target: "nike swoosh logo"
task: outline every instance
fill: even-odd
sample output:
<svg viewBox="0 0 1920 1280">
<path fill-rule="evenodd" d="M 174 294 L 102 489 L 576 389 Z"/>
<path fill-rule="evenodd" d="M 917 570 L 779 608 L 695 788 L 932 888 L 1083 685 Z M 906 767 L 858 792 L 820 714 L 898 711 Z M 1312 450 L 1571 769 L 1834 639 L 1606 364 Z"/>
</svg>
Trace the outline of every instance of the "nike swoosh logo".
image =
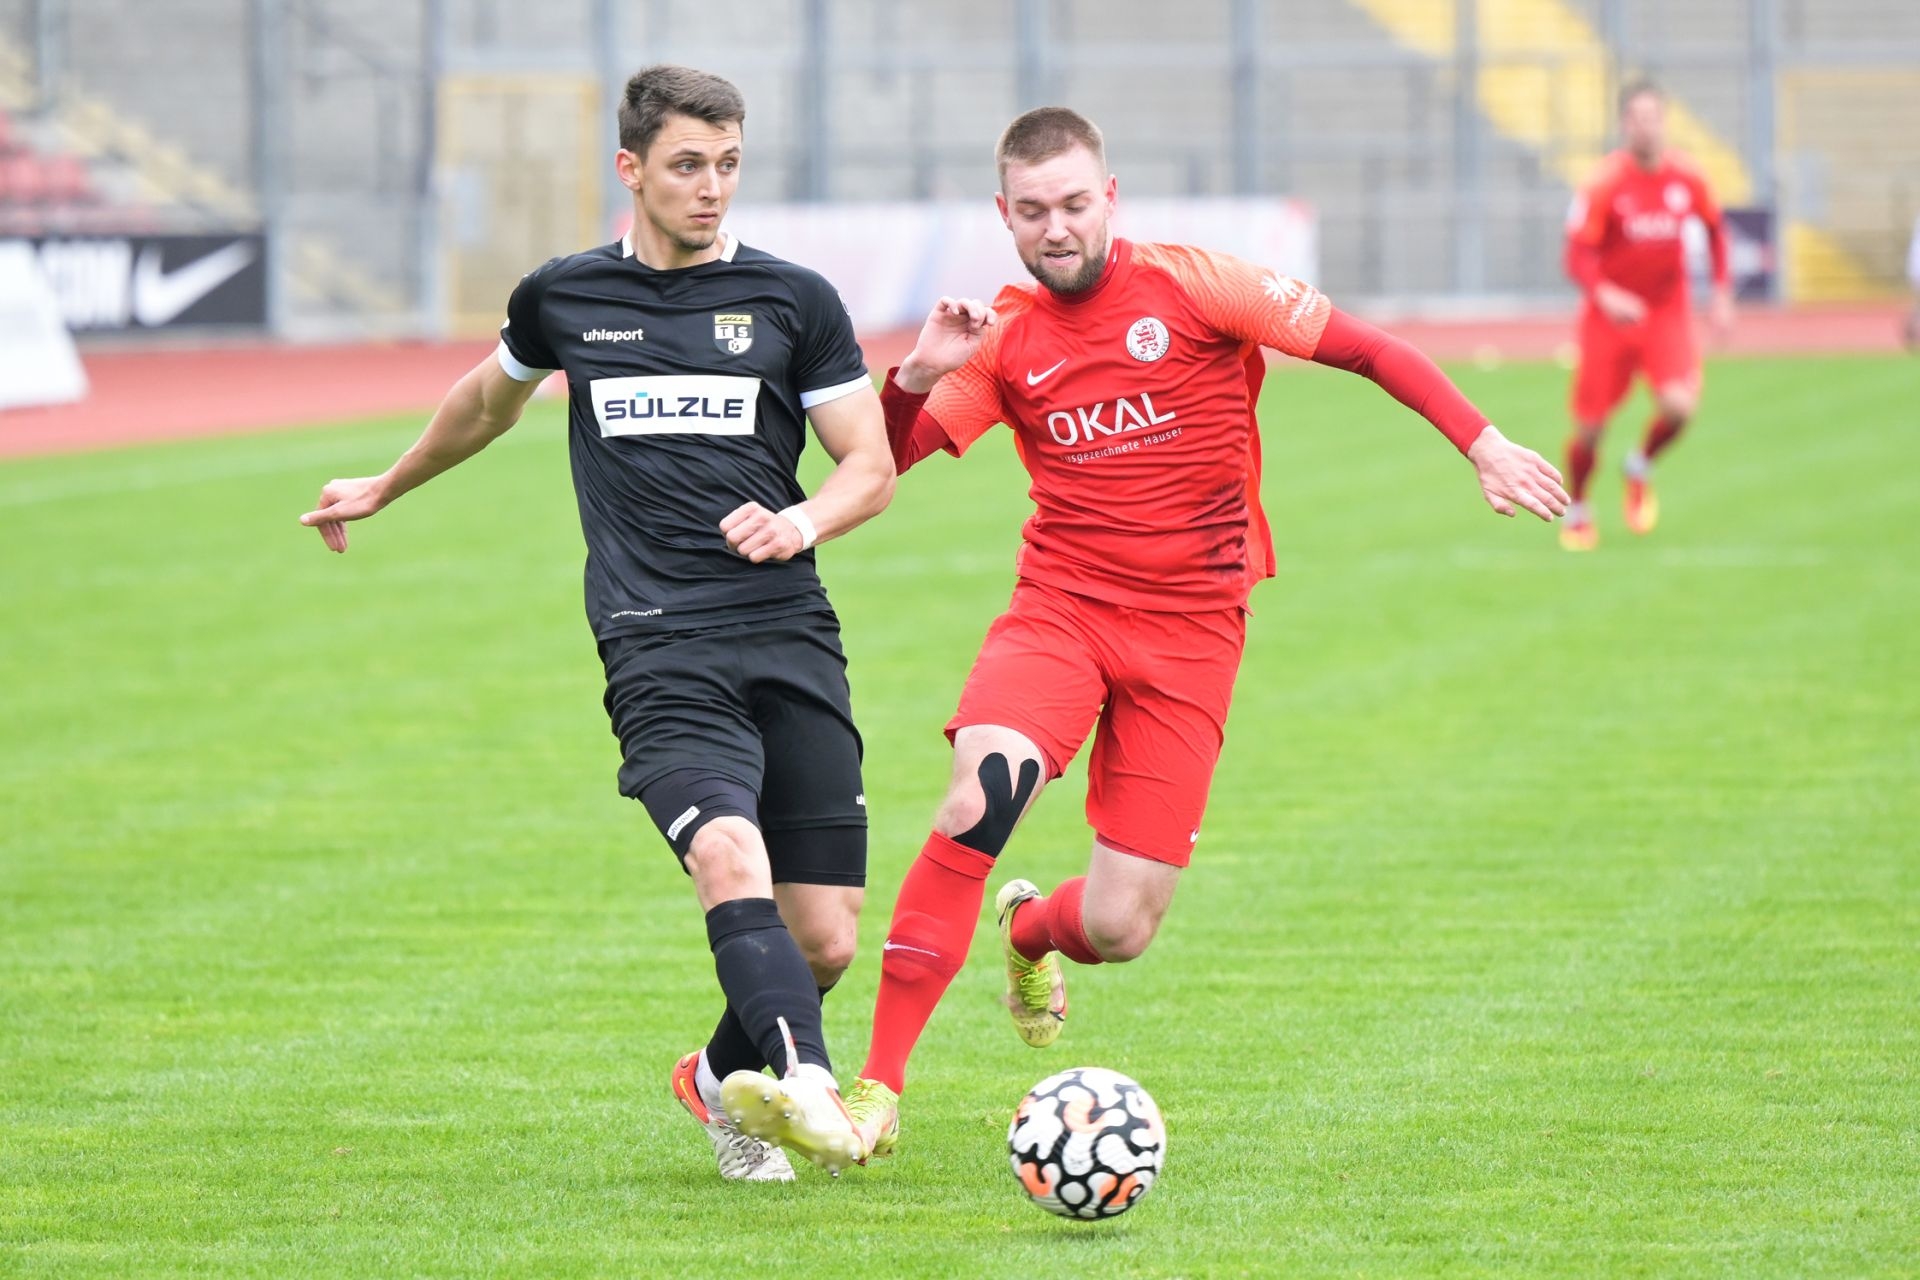
<svg viewBox="0 0 1920 1280">
<path fill-rule="evenodd" d="M 1042 382 L 1063 367 L 1067 361 L 1064 357 L 1062 360 L 1043 372 L 1037 374 L 1030 370 L 1026 375 L 1026 382 L 1029 387 L 1035 386 Z"/>
<path fill-rule="evenodd" d="M 925 949 L 896 943 L 889 940 L 883 943 L 883 951 L 908 951 L 937 958 L 938 953 Z"/>
<path fill-rule="evenodd" d="M 159 249 L 152 247 L 143 250 L 135 264 L 132 303 L 133 316 L 140 324 L 152 327 L 167 324 L 251 264 L 256 255 L 255 245 L 241 240 L 221 248 L 171 272 L 162 271 Z"/>
</svg>

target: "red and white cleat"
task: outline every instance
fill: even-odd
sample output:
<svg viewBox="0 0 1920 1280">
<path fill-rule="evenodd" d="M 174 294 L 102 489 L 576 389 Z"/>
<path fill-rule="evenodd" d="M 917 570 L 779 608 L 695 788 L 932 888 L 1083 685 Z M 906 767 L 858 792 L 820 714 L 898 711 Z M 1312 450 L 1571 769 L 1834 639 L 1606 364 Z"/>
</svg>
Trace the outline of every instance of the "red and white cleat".
<svg viewBox="0 0 1920 1280">
<path fill-rule="evenodd" d="M 671 1076 L 671 1087 L 674 1095 L 701 1126 L 710 1140 L 721 1177 L 731 1180 L 791 1182 L 796 1175 L 786 1154 L 778 1148 L 743 1132 L 729 1121 L 728 1117 L 707 1105 L 698 1088 L 696 1071 L 701 1053 L 697 1050 L 684 1056 L 676 1063 Z"/>
<path fill-rule="evenodd" d="M 846 1107 L 832 1074 L 821 1065 L 797 1063 L 791 1034 L 783 1018 L 779 1020 L 791 1066 L 785 1078 L 776 1079 L 758 1072 L 735 1071 L 720 1084 L 724 1110 L 741 1131 L 765 1142 L 774 1143 L 800 1155 L 834 1176 L 849 1166 L 864 1163 L 869 1152 L 858 1126 Z"/>
</svg>

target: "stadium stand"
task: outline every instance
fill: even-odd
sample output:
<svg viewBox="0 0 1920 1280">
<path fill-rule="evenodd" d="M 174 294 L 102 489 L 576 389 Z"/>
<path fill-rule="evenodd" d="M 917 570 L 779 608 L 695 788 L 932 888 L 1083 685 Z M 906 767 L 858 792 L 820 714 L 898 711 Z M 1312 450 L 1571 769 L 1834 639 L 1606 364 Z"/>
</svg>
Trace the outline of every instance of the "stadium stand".
<svg viewBox="0 0 1920 1280">
<path fill-rule="evenodd" d="M 89 163 L 83 157 L 66 151 L 44 149 L 34 143 L 32 123 L 0 111 L 0 235 L 30 235 L 84 231 L 107 222 L 126 230 L 148 219 L 148 211 L 137 205 L 109 208 L 103 200 Z"/>
<path fill-rule="evenodd" d="M 119 232 L 257 227 L 266 220 L 245 151 L 258 107 L 246 91 L 245 5 L 225 0 L 175 0 L 161 13 L 87 0 L 74 0 L 66 21 L 89 32 L 87 40 L 73 42 L 59 93 L 27 127 L 23 111 L 40 98 L 27 55 L 0 32 L 0 108 L 12 108 L 12 136 L 34 135 L 40 143 L 0 162 L 0 232 L 17 235 L 104 230 Z M 285 278 L 312 314 L 345 313 L 362 326 L 383 316 L 418 322 L 405 295 L 336 247 L 353 233 L 351 225 L 289 226 Z M 196 49 L 229 45 L 233 53 L 216 59 L 191 56 Z M 345 123 L 378 132 L 378 116 Z M 212 66 L 233 73 L 240 87 L 236 97 L 231 82 Z M 94 180 L 96 170 L 112 174 L 110 184 Z M 103 185 L 117 193 L 112 201 L 99 198 Z"/>
<path fill-rule="evenodd" d="M 486 93 L 600 93 L 600 79 L 654 56 L 711 66 L 741 82 L 750 103 L 756 201 L 983 197 L 992 187 L 986 155 L 996 127 L 1029 99 L 1068 100 L 1104 122 L 1127 189 L 1139 195 L 1253 191 L 1304 197 L 1321 210 L 1321 278 L 1331 291 L 1357 298 L 1430 298 L 1458 294 L 1559 304 L 1568 296 L 1560 270 L 1560 224 L 1573 187 L 1610 139 L 1610 88 L 1627 72 L 1651 72 L 1671 87 L 1678 141 L 1706 165 L 1730 203 L 1779 195 L 1792 298 L 1875 297 L 1900 282 L 1900 235 L 1920 210 L 1920 142 L 1888 125 L 1920 114 L 1920 8 L 1909 0 L 1480 0 L 1474 91 L 1457 93 L 1460 48 L 1454 6 L 1441 0 L 1259 0 L 1250 6 L 1262 64 L 1253 96 L 1261 142 L 1250 168 L 1234 155 L 1235 68 L 1242 35 L 1228 0 L 1051 0 L 903 6 L 882 0 L 832 0 L 823 40 L 795 0 L 737 0 L 721 30 L 699 0 L 620 5 L 611 43 L 587 0 L 287 0 L 276 75 L 264 77 L 246 0 L 170 0 L 165 6 L 61 0 L 71 31 L 55 150 L 81 156 L 94 189 L 108 185 L 164 207 L 258 220 L 262 128 L 284 176 L 274 212 L 302 316 L 434 314 L 437 283 L 422 246 L 486 240 L 468 185 L 499 179 L 446 163 L 454 131 L 479 119 L 448 108 Z M 557 156 L 549 117 L 508 115 L 486 144 L 504 155 L 500 171 L 524 165 L 531 182 L 590 168 L 606 136 L 573 137 Z M 1766 164 L 1755 161 L 1764 123 L 1755 14 L 1775 12 L 1776 147 Z M 25 5 L 0 3 L 0 103 L 9 64 L 25 71 Z M 583 221 L 528 207 L 530 234 L 569 248 Z M 602 227 L 608 206 L 591 174 L 570 196 Z M 129 166 L 127 183 L 102 184 L 102 158 Z M 19 168 L 20 182 L 45 189 L 54 175 Z M 1018 56 L 1022 36 L 1043 35 L 1032 58 Z M 827 140 L 817 151 L 806 144 L 816 125 Z"/>
</svg>

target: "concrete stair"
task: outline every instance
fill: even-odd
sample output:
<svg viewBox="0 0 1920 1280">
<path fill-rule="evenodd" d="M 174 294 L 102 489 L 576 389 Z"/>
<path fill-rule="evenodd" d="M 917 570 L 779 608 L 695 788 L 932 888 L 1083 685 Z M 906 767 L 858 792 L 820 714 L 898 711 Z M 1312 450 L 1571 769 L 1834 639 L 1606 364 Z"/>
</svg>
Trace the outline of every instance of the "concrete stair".
<svg viewBox="0 0 1920 1280">
<path fill-rule="evenodd" d="M 1261 49 L 1274 60 L 1298 50 L 1303 61 L 1266 70 L 1258 97 L 1261 146 L 1252 188 L 1306 197 L 1322 211 L 1322 280 L 1337 297 L 1449 293 L 1456 234 L 1469 215 L 1485 218 L 1485 291 L 1527 298 L 1565 297 L 1559 266 L 1561 214 L 1613 133 L 1610 87 L 1623 69 L 1651 70 L 1674 90 L 1674 141 L 1696 157 L 1729 203 L 1751 199 L 1755 178 L 1741 162 L 1748 108 L 1743 49 L 1751 0 L 1478 0 L 1481 60 L 1472 93 L 1482 121 L 1482 190 L 1455 208 L 1452 0 L 1258 0 Z M 1230 0 L 1044 0 L 1050 57 L 1035 69 L 1015 65 L 1021 10 L 1014 0 L 833 0 L 825 71 L 806 66 L 801 0 L 621 0 L 613 56 L 622 68 L 661 58 L 708 66 L 737 80 L 748 95 L 751 150 L 742 199 L 783 200 L 809 189 L 800 105 L 807 84 L 825 84 L 833 147 L 823 166 L 829 196 L 843 200 L 989 196 L 992 143 L 1036 70 L 1047 79 L 1046 97 L 1081 107 L 1103 123 L 1125 193 L 1227 194 L 1243 184 L 1233 157 Z M 420 135 L 424 0 L 285 0 L 284 11 L 319 15 L 289 24 L 294 67 L 284 159 L 291 268 L 307 314 L 406 314 L 421 270 L 414 189 L 428 140 Z M 70 0 L 70 81 L 83 92 L 62 118 L 75 147 L 134 158 L 137 190 L 224 218 L 254 215 L 249 0 Z M 1794 218 L 1784 230 L 1793 297 L 1865 296 L 1895 281 L 1920 163 L 1904 153 L 1917 111 L 1911 85 L 1851 72 L 1813 79 L 1782 73 L 1780 181 Z M 456 71 L 596 76 L 601 58 L 592 0 L 444 0 Z M 1918 0 L 1779 0 L 1789 42 L 1920 41 Z M 0 85 L 31 89 L 22 55 L 33 0 L 0 0 Z M 575 227 L 554 222 L 556 240 L 502 268 L 514 271 L 574 245 Z"/>
<path fill-rule="evenodd" d="M 1566 0 L 1477 0 L 1474 17 L 1481 59 L 1475 96 L 1485 117 L 1499 132 L 1538 151 L 1560 179 L 1575 188 L 1585 181 L 1613 128 L 1609 88 L 1623 70 L 1587 15 Z M 1793 219 L 1784 228 L 1789 297 L 1800 301 L 1870 297 L 1887 291 L 1887 276 L 1861 263 L 1844 238 L 1805 219 Z M 1754 199 L 1754 180 L 1737 148 L 1670 88 L 1668 118 L 1671 142 L 1700 164 L 1723 204 L 1738 205 Z M 1456 8 L 1446 0 L 1348 0 L 1408 45 L 1437 60 L 1452 60 L 1457 48 Z M 1684 45 L 1726 35 L 1740 0 L 1700 0 L 1695 4 L 1663 6 L 1659 42 Z"/>
</svg>

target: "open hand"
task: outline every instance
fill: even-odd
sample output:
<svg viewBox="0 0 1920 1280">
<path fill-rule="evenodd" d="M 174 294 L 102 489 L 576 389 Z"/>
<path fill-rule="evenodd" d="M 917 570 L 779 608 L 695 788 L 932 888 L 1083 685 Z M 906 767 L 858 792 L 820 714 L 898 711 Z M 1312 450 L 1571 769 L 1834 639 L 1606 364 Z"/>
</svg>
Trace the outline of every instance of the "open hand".
<svg viewBox="0 0 1920 1280">
<path fill-rule="evenodd" d="M 1508 440 L 1490 424 L 1477 437 L 1467 455 L 1475 467 L 1485 499 L 1498 514 L 1511 517 L 1523 507 L 1546 522 L 1564 513 L 1571 499 L 1564 489 L 1561 474 L 1538 453 Z"/>
<path fill-rule="evenodd" d="M 963 365 L 979 347 L 988 329 L 997 323 L 997 315 L 988 304 L 977 299 L 941 297 L 930 312 L 913 350 L 903 362 L 896 380 L 903 390 L 922 395 L 941 377 Z"/>
</svg>

